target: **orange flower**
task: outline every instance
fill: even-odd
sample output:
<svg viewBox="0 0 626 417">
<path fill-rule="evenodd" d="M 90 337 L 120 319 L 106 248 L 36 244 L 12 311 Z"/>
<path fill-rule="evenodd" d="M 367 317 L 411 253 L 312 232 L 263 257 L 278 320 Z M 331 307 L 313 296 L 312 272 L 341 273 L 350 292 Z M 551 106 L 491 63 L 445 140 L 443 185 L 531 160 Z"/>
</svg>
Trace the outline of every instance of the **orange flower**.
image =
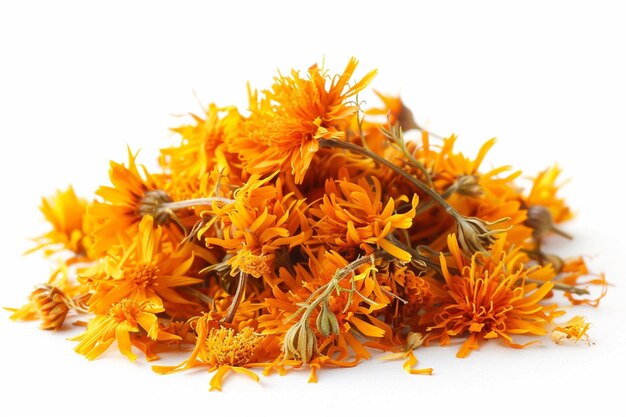
<svg viewBox="0 0 626 417">
<path fill-rule="evenodd" d="M 532 187 L 528 195 L 525 199 L 526 206 L 541 206 L 547 208 L 550 212 L 552 220 L 556 223 L 560 223 L 572 218 L 573 214 L 563 199 L 557 196 L 559 190 L 563 184 L 556 184 L 561 171 L 559 167 L 555 165 L 543 171 L 534 179 Z"/>
<path fill-rule="evenodd" d="M 229 171 L 228 159 L 224 153 L 226 138 L 236 134 L 241 117 L 235 107 L 220 108 L 211 102 L 207 109 L 204 118 L 192 114 L 195 124 L 182 126 L 171 130 L 181 135 L 182 139 L 181 145 L 161 150 L 161 160 L 164 165 L 169 168 L 174 176 L 182 176 L 200 179 L 202 175 L 210 171 L 217 166 L 219 171 Z"/>
<path fill-rule="evenodd" d="M 197 341 L 193 351 L 187 360 L 176 366 L 153 366 L 153 370 L 158 373 L 164 374 L 176 372 L 199 366 L 209 367 L 209 372 L 217 371 L 210 382 L 210 390 L 217 390 L 221 391 L 223 378 L 230 371 L 246 375 L 258 382 L 259 378 L 255 373 L 245 368 L 255 358 L 262 345 L 264 337 L 255 333 L 251 327 L 245 327 L 238 332 L 230 328 L 221 327 L 210 314 L 195 319 L 196 325 Z"/>
<path fill-rule="evenodd" d="M 58 190 L 54 196 L 46 198 L 42 198 L 40 209 L 49 223 L 53 226 L 53 230 L 33 240 L 39 244 L 35 248 L 31 249 L 27 253 L 52 246 L 54 248 L 45 250 L 46 256 L 63 249 L 71 251 L 78 255 L 86 255 L 86 249 L 89 245 L 89 241 L 84 231 L 83 221 L 88 205 L 87 201 L 81 198 L 77 197 L 71 185 L 67 190 L 62 191 Z"/>
<path fill-rule="evenodd" d="M 195 123 L 171 129 L 182 137 L 181 144 L 161 150 L 160 161 L 168 176 L 166 190 L 169 196 L 176 201 L 207 196 L 207 182 L 214 188 L 220 188 L 218 184 L 226 185 L 233 181 L 240 183 L 240 163 L 236 154 L 227 151 L 226 144 L 233 137 L 237 135 L 243 118 L 235 107 L 218 108 L 215 104 L 211 103 L 206 110 L 204 118 L 191 114 Z"/>
<path fill-rule="evenodd" d="M 292 71 L 291 76 L 279 76 L 270 90 L 266 90 L 262 99 L 258 99 L 256 93 L 251 94 L 251 114 L 244 124 L 244 134 L 232 142 L 229 148 L 232 152 L 238 152 L 243 159 L 245 169 L 252 173 L 268 174 L 286 165 L 294 175 L 296 183 L 301 183 L 314 155 L 319 149 L 318 139 L 344 138 L 344 130 L 349 120 L 357 111 L 357 106 L 346 101 L 363 90 L 375 75 L 376 71 L 372 71 L 352 86 L 348 84 L 359 62 L 352 57 L 343 73 L 330 78 L 325 71 L 315 65 L 308 69 L 308 77 L 303 79 L 297 71 Z"/>
<path fill-rule="evenodd" d="M 307 362 L 313 371 L 322 363 L 345 367 L 356 365 L 360 360 L 369 358 L 370 354 L 364 345 L 376 342 L 377 348 L 388 349 L 393 345 L 393 330 L 378 317 L 391 301 L 377 280 L 377 270 L 369 257 L 362 258 L 362 265 L 356 268 L 349 267 L 349 262 L 339 254 L 320 247 L 316 253 L 307 250 L 308 268 L 300 264 L 295 267 L 295 277 L 283 268 L 278 280 L 273 282 L 272 293 L 263 299 L 263 313 L 258 319 L 259 327 L 264 335 L 280 335 L 283 339 L 283 359 L 293 366 L 299 366 Z M 284 285 L 288 292 L 281 290 Z"/>
<path fill-rule="evenodd" d="M 305 206 L 303 201 L 295 199 L 291 194 L 283 195 L 280 181 L 275 186 L 270 183 L 271 177 L 261 179 L 255 174 L 249 178 L 246 184 L 236 191 L 234 202 L 220 208 L 216 206 L 211 209 L 215 219 L 198 232 L 199 237 L 215 226 L 219 228 L 221 237 L 206 236 L 205 241 L 208 246 L 215 245 L 225 248 L 232 257 L 227 260 L 231 268 L 231 275 L 235 276 L 241 271 L 251 274 L 256 277 L 267 276 L 273 269 L 275 254 L 280 247 L 290 249 L 305 242 L 311 233 L 308 224 L 301 211 Z"/>
<path fill-rule="evenodd" d="M 455 235 L 448 236 L 448 247 L 457 270 L 453 274 L 448 267 L 448 262 L 443 254 L 439 256 L 450 299 L 434 313 L 434 324 L 428 328 L 428 340 L 439 340 L 442 345 L 448 344 L 451 336 L 468 336 L 456 356 L 465 357 L 479 347 L 480 340 L 501 338 L 511 347 L 520 348 L 526 346 L 513 343 L 511 336 L 515 334 L 527 334 L 544 335 L 548 332 L 545 328 L 551 318 L 549 312 L 551 308 L 538 303 L 548 295 L 554 284 L 546 282 L 538 288 L 536 284 L 526 284 L 524 281 L 529 272 L 522 265 L 518 265 L 515 272 L 506 266 L 506 255 L 501 249 L 506 238 L 502 234 L 488 262 L 478 262 L 479 254 L 474 255 L 469 264 L 463 259 Z"/>
<path fill-rule="evenodd" d="M 158 204 L 158 201 L 167 202 L 172 200 L 160 189 L 162 188 L 154 177 L 148 173 L 145 167 L 136 165 L 135 161 L 136 157 L 128 148 L 128 166 L 111 161 L 109 174 L 113 187 L 103 186 L 99 188 L 96 194 L 103 198 L 105 202 L 95 202 L 90 208 L 88 213 L 93 226 L 94 245 L 93 250 L 98 254 L 103 253 L 119 242 L 118 238 L 119 232 L 133 233 L 144 214 L 148 214 L 145 203 Z M 142 167 L 143 175 L 140 171 L 139 167 Z M 160 224 L 163 219 L 158 219 Z"/>
<path fill-rule="evenodd" d="M 86 310 L 82 304 L 84 299 L 88 294 L 88 287 L 78 284 L 69 278 L 69 272 L 67 264 L 63 262 L 59 262 L 59 266 L 51 275 L 46 283 L 38 285 L 31 293 L 28 298 L 28 302 L 19 309 L 11 308 L 4 308 L 14 313 L 9 317 L 13 320 L 41 320 L 40 328 L 44 330 L 57 330 L 62 326 L 68 313 L 72 310 L 83 314 Z"/>
<path fill-rule="evenodd" d="M 134 239 L 124 238 L 118 253 L 110 253 L 105 260 L 91 271 L 83 274 L 82 279 L 90 284 L 95 292 L 89 301 L 90 310 L 99 313 L 106 311 L 110 306 L 124 299 L 129 298 L 139 302 L 147 301 L 156 306 L 162 306 L 165 302 L 181 304 L 194 304 L 176 292 L 175 288 L 202 283 L 201 279 L 186 276 L 194 258 L 187 245 L 174 251 L 169 243 L 163 241 L 163 231 L 161 226 L 153 228 L 153 220 L 151 216 L 145 216 L 139 225 L 139 230 Z"/>
<path fill-rule="evenodd" d="M 41 319 L 41 323 L 40 328 L 44 330 L 56 330 L 61 327 L 68 313 L 70 301 L 64 293 L 57 287 L 48 284 L 44 284 L 39 286 L 30 294 L 28 303 L 19 309 L 8 309 L 14 313 L 10 318 L 13 320 L 28 320 Z"/>
<path fill-rule="evenodd" d="M 409 209 L 403 213 L 396 213 L 396 202 L 390 197 L 383 206 L 382 186 L 376 177 L 371 177 L 369 182 L 364 177 L 355 183 L 345 176 L 342 180 L 326 180 L 326 193 L 318 207 L 310 209 L 312 216 L 318 220 L 314 225 L 315 233 L 315 240 L 320 243 L 326 243 L 340 251 L 352 247 L 358 247 L 368 254 L 372 252 L 376 247 L 380 247 L 399 259 L 405 262 L 411 261 L 411 255 L 387 239 L 396 229 L 409 229 L 415 216 L 418 200 L 417 195 L 413 195 Z M 409 200 L 403 196 L 398 201 Z"/>
<path fill-rule="evenodd" d="M 74 350 L 85 356 L 90 360 L 94 360 L 104 352 L 116 340 L 120 352 L 133 362 L 138 357 L 132 352 L 131 345 L 135 342 L 131 335 L 138 335 L 141 331 L 146 332 L 148 337 L 153 340 L 168 340 L 179 339 L 178 336 L 163 331 L 159 328 L 158 319 L 155 314 L 163 311 L 162 307 L 156 306 L 146 301 L 140 302 L 129 299 L 124 299 L 112 305 L 104 315 L 98 315 L 88 323 L 86 332 L 71 339 L 80 342 Z"/>
</svg>

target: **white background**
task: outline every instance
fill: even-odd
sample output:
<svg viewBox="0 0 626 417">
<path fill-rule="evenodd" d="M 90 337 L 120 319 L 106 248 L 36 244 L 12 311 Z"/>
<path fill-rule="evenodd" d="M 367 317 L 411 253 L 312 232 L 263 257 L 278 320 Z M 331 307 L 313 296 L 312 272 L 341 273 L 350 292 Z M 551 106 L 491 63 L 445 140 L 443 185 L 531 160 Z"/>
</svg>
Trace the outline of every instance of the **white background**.
<svg viewBox="0 0 626 417">
<path fill-rule="evenodd" d="M 322 370 L 317 385 L 306 383 L 307 371 L 262 379 L 261 385 L 240 377 L 228 377 L 222 393 L 207 392 L 210 377 L 204 370 L 169 376 L 156 376 L 141 359 L 132 365 L 114 351 L 91 363 L 73 352 L 74 343 L 65 340 L 77 331 L 40 332 L 35 323 L 12 323 L 7 312 L 0 312 L 1 415 L 348 415 L 599 415 L 623 413 L 626 331 L 624 207 L 624 126 L 626 113 L 625 14 L 618 2 L 434 2 L 430 3 L 310 1 L 306 2 L 111 2 L 4 2 L 0 4 L 0 296 L 0 306 L 19 306 L 35 284 L 45 280 L 53 264 L 36 255 L 21 257 L 30 237 L 46 231 L 37 208 L 39 198 L 71 183 L 82 194 L 90 197 L 98 185 L 107 183 L 108 160 L 125 161 L 126 144 L 141 151 L 140 160 L 153 167 L 156 150 L 177 140 L 167 130 L 183 121 L 175 116 L 202 109 L 198 103 L 236 104 L 245 109 L 247 79 L 256 87 L 267 88 L 277 70 L 303 69 L 324 58 L 332 72 L 341 71 L 352 54 L 361 60 L 357 75 L 379 68 L 373 87 L 388 93 L 400 93 L 419 121 L 438 133 L 460 133 L 459 148 L 473 153 L 484 140 L 496 135 L 500 140 L 486 162 L 495 165 L 512 164 L 530 175 L 557 161 L 571 181 L 562 191 L 579 216 L 564 228 L 577 236 L 575 243 L 554 240 L 554 246 L 566 254 L 586 253 L 596 271 L 605 271 L 613 286 L 600 309 L 579 309 L 594 323 L 590 333 L 594 345 L 556 346 L 547 340 L 539 346 L 517 351 L 490 343 L 464 361 L 453 357 L 457 347 L 417 350 L 421 365 L 435 368 L 433 377 L 406 375 L 398 362 L 371 361 L 352 369 Z"/>
</svg>

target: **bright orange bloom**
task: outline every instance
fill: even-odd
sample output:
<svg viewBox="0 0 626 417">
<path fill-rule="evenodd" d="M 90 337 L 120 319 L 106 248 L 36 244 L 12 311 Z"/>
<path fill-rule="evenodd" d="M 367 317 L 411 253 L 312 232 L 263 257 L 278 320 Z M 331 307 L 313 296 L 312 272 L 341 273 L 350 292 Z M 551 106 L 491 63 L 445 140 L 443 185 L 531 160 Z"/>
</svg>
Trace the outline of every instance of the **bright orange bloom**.
<svg viewBox="0 0 626 417">
<path fill-rule="evenodd" d="M 566 204 L 564 199 L 557 196 L 559 190 L 563 184 L 557 184 L 558 177 L 561 173 L 561 169 L 555 165 L 543 171 L 534 179 L 532 187 L 528 195 L 525 199 L 526 206 L 541 206 L 546 208 L 550 211 L 552 219 L 555 223 L 560 223 L 572 218 L 573 214 L 570 209 Z"/>
<path fill-rule="evenodd" d="M 102 186 L 97 190 L 96 194 L 104 199 L 104 202 L 95 202 L 88 212 L 90 219 L 94 224 L 92 233 L 95 241 L 93 249 L 97 253 L 103 253 L 119 242 L 118 238 L 119 232 L 133 233 L 137 230 L 137 226 L 144 214 L 142 210 L 142 200 L 149 194 L 152 200 L 160 198 L 164 202 L 171 201 L 167 195 L 159 191 L 162 188 L 154 177 L 143 167 L 136 164 L 136 156 L 128 148 L 128 166 L 111 161 L 109 174 L 113 186 Z"/>
<path fill-rule="evenodd" d="M 513 265 L 515 269 L 507 265 L 506 253 L 502 249 L 506 235 L 501 236 L 489 262 L 478 262 L 479 254 L 473 256 L 469 264 L 463 258 L 454 234 L 448 237 L 448 245 L 456 271 L 451 273 L 445 256 L 440 256 L 441 265 L 450 298 L 449 302 L 443 304 L 434 314 L 434 324 L 428 328 L 428 340 L 439 340 L 442 345 L 450 343 L 450 336 L 467 336 L 456 357 L 465 357 L 479 347 L 480 340 L 502 338 L 509 346 L 519 348 L 525 346 L 513 343 L 511 335 L 520 334 L 528 334 L 543 335 L 547 333 L 546 326 L 551 319 L 550 308 L 538 303 L 548 295 L 554 284 L 546 282 L 537 289 L 537 284 L 527 284 L 523 282 L 530 272 L 521 265 Z"/>
<path fill-rule="evenodd" d="M 263 336 L 256 334 L 251 327 L 245 327 L 239 331 L 228 328 L 222 327 L 209 315 L 205 315 L 196 319 L 196 326 L 197 340 L 193 351 L 187 360 L 176 366 L 154 366 L 153 370 L 161 374 L 176 372 L 199 366 L 209 367 L 209 372 L 217 371 L 210 382 L 210 390 L 217 390 L 221 391 L 223 378 L 230 371 L 246 375 L 258 382 L 259 377 L 253 372 L 245 368 L 256 356 L 262 346 Z"/>
<path fill-rule="evenodd" d="M 283 353 L 292 366 L 298 366 L 305 362 L 309 363 L 313 373 L 320 362 L 344 367 L 356 365 L 360 360 L 369 358 L 370 354 L 365 347 L 366 341 L 375 342 L 377 347 L 388 350 L 393 344 L 394 331 L 378 317 L 390 303 L 390 298 L 385 294 L 384 289 L 378 282 L 375 265 L 367 263 L 350 273 L 341 276 L 337 284 L 341 291 L 332 291 L 323 310 L 315 311 L 306 324 L 294 327 L 295 316 L 298 307 L 310 301 L 311 294 L 318 294 L 325 289 L 341 270 L 349 265 L 348 261 L 337 253 L 320 248 L 316 253 L 307 251 L 308 269 L 300 264 L 296 266 L 295 277 L 283 268 L 278 280 L 273 283 L 272 294 L 265 297 L 262 305 L 266 313 L 258 317 L 259 327 L 264 335 L 281 335 L 291 351 Z M 329 334 L 323 335 L 323 323 L 329 320 L 336 321 L 336 326 L 331 326 Z M 312 358 L 307 358 L 307 351 L 316 351 L 320 354 Z M 283 285 L 290 291 L 280 290 Z M 313 344 L 317 344 L 317 349 L 313 349 Z"/>
<path fill-rule="evenodd" d="M 326 180 L 326 192 L 319 206 L 310 210 L 313 217 L 318 220 L 314 225 L 316 242 L 331 244 L 338 252 L 351 247 L 358 247 L 368 254 L 378 247 L 383 249 L 399 259 L 406 262 L 410 261 L 411 255 L 387 239 L 396 229 L 407 229 L 411 227 L 418 201 L 417 195 L 413 195 L 409 208 L 403 213 L 396 213 L 396 202 L 390 197 L 384 205 L 382 199 L 382 186 L 376 177 L 371 177 L 370 181 L 364 178 L 356 182 L 344 177 L 340 180 Z M 407 202 L 407 197 L 401 197 L 397 200 Z"/>
<path fill-rule="evenodd" d="M 344 137 L 344 130 L 351 116 L 357 112 L 357 106 L 347 101 L 366 87 L 377 72 L 373 71 L 349 87 L 349 83 L 359 61 L 352 58 L 343 73 L 330 78 L 325 71 L 315 65 L 308 69 L 308 77 L 304 78 L 296 71 L 292 71 L 291 76 L 279 76 L 270 90 L 265 90 L 263 98 L 259 100 L 256 94 L 251 94 L 251 115 L 244 125 L 244 135 L 233 142 L 229 148 L 232 152 L 238 152 L 243 159 L 245 168 L 248 172 L 266 174 L 273 172 L 285 165 L 294 174 L 296 183 L 301 183 L 314 155 L 319 149 L 318 139 L 339 139 Z"/>
<path fill-rule="evenodd" d="M 47 198 L 42 198 L 40 209 L 49 223 L 53 226 L 53 230 L 33 240 L 39 244 L 28 252 L 32 252 L 44 248 L 53 247 L 45 251 L 46 255 L 49 255 L 60 250 L 69 250 L 78 255 L 86 255 L 86 249 L 89 245 L 89 241 L 84 231 L 83 221 L 88 207 L 87 201 L 81 198 L 77 197 L 71 185 L 67 190 L 62 191 L 58 190 L 55 195 Z"/>
<path fill-rule="evenodd" d="M 414 349 L 429 343 L 449 344 L 453 338 L 460 340 L 457 357 L 465 357 L 490 338 L 514 348 L 525 347 L 516 335 L 551 335 L 555 342 L 588 340 L 588 324 L 580 315 L 561 325 L 551 324 L 566 312 L 548 301 L 559 290 L 562 302 L 598 306 L 609 287 L 604 274 L 590 274 L 583 258 L 564 259 L 547 251 L 546 233 L 571 237 L 553 224 L 569 219 L 572 213 L 558 193 L 560 169 L 555 166 L 539 174 L 528 191 L 516 183 L 521 173 L 508 166 L 487 167 L 485 161 L 496 139 L 487 140 L 474 155 L 460 152 L 456 135 L 441 137 L 422 130 L 401 98 L 373 92 L 383 101 L 380 108 L 366 110 L 360 95 L 377 71 L 355 79 L 357 60 L 352 57 L 343 71 L 334 75 L 318 65 L 276 76 L 268 89 L 248 89 L 249 107 L 245 113 L 233 106 L 219 107 L 212 103 L 175 131 L 178 143 L 159 151 L 160 173 L 150 173 L 128 149 L 128 163 L 110 162 L 110 185 L 98 188 L 93 204 L 77 197 L 71 187 L 42 200 L 41 210 L 53 229 L 35 240 L 46 255 L 64 250 L 60 265 L 47 282 L 37 286 L 21 309 L 8 309 L 13 320 L 40 320 L 42 329 L 58 329 L 78 314 L 92 313 L 85 332 L 76 338 L 76 351 L 92 360 L 116 343 L 121 353 L 133 361 L 140 350 L 148 362 L 159 358 L 156 354 L 193 347 L 188 359 L 178 365 L 153 367 L 160 374 L 203 366 L 211 372 L 210 390 L 221 390 L 224 377 L 233 371 L 259 381 L 252 368 L 263 368 L 265 374 L 309 367 L 309 382 L 316 382 L 319 370 L 326 367 L 352 367 L 370 358 L 372 349 L 390 353 L 411 374 L 432 374 L 432 368 L 418 369 Z"/>
<path fill-rule="evenodd" d="M 156 306 L 146 301 L 140 302 L 129 299 L 124 299 L 111 306 L 105 314 L 97 316 L 88 323 L 86 332 L 70 340 L 80 341 L 75 350 L 90 360 L 95 359 L 108 349 L 111 344 L 116 340 L 120 352 L 133 362 L 137 357 L 132 351 L 131 346 L 135 340 L 130 336 L 145 332 L 151 340 L 167 340 L 178 339 L 178 336 L 160 330 L 156 314 L 165 310 L 161 307 Z"/>
<path fill-rule="evenodd" d="M 305 207 L 304 202 L 295 198 L 291 194 L 283 195 L 280 183 L 273 185 L 269 182 L 271 177 L 261 179 L 255 174 L 249 178 L 246 184 L 236 191 L 234 201 L 220 208 L 215 207 L 209 212 L 214 213 L 214 221 L 210 222 L 198 233 L 199 237 L 215 226 L 219 227 L 221 237 L 206 236 L 205 241 L 208 246 L 216 245 L 225 248 L 231 256 L 228 261 L 233 276 L 242 271 L 257 277 L 266 276 L 274 267 L 275 254 L 280 247 L 292 248 L 305 242 L 311 233 L 308 224 L 301 211 Z"/>
<path fill-rule="evenodd" d="M 241 118 L 236 108 L 232 107 L 219 108 L 212 102 L 208 107 L 204 118 L 192 114 L 195 124 L 187 125 L 171 129 L 182 136 L 182 143 L 178 146 L 161 150 L 162 161 L 171 171 L 173 176 L 189 177 L 199 179 L 206 173 L 211 171 L 215 166 L 220 171 L 227 173 L 230 167 L 225 154 L 225 142 L 232 136 L 236 134 Z"/>
<path fill-rule="evenodd" d="M 176 200 L 205 197 L 216 188 L 220 188 L 217 184 L 227 185 L 232 182 L 240 183 L 240 163 L 236 154 L 227 151 L 226 144 L 239 133 L 242 118 L 238 111 L 235 107 L 220 108 L 211 103 L 206 110 L 204 118 L 191 113 L 194 123 L 171 129 L 182 137 L 181 144 L 169 148 L 161 149 L 160 161 L 168 177 L 166 185 L 166 190 L 169 196 Z M 207 190 L 207 184 L 211 185 L 212 190 Z"/>
<path fill-rule="evenodd" d="M 173 250 L 168 242 L 163 242 L 163 230 L 161 226 L 154 227 L 152 216 L 145 216 L 139 226 L 138 234 L 133 239 L 123 238 L 119 253 L 110 253 L 103 263 L 99 265 L 90 272 L 83 274 L 82 279 L 89 283 L 95 292 L 89 301 L 90 310 L 99 313 L 103 313 L 113 304 L 127 298 L 140 302 L 147 301 L 156 306 L 163 306 L 165 302 L 177 304 L 194 304 L 175 291 L 176 288 L 202 283 L 201 279 L 186 276 L 194 258 L 187 245 L 177 250 Z"/>
</svg>

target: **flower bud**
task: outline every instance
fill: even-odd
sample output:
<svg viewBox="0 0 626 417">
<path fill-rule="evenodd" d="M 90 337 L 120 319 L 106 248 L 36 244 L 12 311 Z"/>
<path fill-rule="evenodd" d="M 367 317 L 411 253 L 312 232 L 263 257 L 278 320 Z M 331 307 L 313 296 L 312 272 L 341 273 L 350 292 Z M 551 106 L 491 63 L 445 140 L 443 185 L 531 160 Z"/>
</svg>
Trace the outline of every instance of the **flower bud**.
<svg viewBox="0 0 626 417">
<path fill-rule="evenodd" d="M 328 306 L 328 302 L 327 301 L 322 304 L 321 310 L 317 318 L 316 322 L 316 326 L 318 330 L 323 337 L 327 337 L 332 334 L 339 334 L 339 326 L 338 321 L 334 313 L 330 310 Z"/>
<path fill-rule="evenodd" d="M 525 225 L 533 229 L 533 237 L 537 239 L 550 232 L 553 232 L 568 239 L 573 239 L 570 235 L 556 228 L 554 224 L 552 214 L 547 207 L 539 205 L 533 205 L 528 208 L 527 215 L 527 220 L 525 221 Z"/>
<path fill-rule="evenodd" d="M 141 216 L 148 214 L 152 216 L 156 225 L 167 224 L 172 214 L 163 208 L 163 204 L 172 202 L 171 198 L 164 190 L 152 190 L 146 192 L 140 201 L 137 212 Z"/>
<path fill-rule="evenodd" d="M 455 188 L 455 192 L 464 196 L 473 197 L 478 197 L 485 193 L 484 192 L 478 181 L 479 181 L 479 177 L 476 175 L 463 175 L 458 177 L 454 186 Z"/>
<path fill-rule="evenodd" d="M 38 287 L 29 295 L 29 300 L 34 307 L 38 317 L 42 320 L 40 327 L 44 330 L 56 330 L 61 327 L 69 310 L 68 302 L 66 296 L 58 288 L 51 285 L 46 284 Z"/>
<path fill-rule="evenodd" d="M 308 363 L 317 351 L 317 342 L 316 337 L 313 331 L 306 321 L 301 320 L 289 329 L 285 335 L 283 350 L 286 358 L 292 358 L 300 360 L 305 363 Z"/>
<path fill-rule="evenodd" d="M 488 226 L 492 226 L 505 221 L 510 220 L 510 218 L 503 218 L 493 222 L 487 222 L 475 217 L 465 217 L 460 215 L 456 218 L 457 222 L 457 232 L 459 245 L 465 254 L 469 257 L 473 256 L 476 252 L 488 253 L 488 249 L 495 241 L 495 235 L 505 232 L 510 228 L 502 229 L 489 229 Z"/>
</svg>

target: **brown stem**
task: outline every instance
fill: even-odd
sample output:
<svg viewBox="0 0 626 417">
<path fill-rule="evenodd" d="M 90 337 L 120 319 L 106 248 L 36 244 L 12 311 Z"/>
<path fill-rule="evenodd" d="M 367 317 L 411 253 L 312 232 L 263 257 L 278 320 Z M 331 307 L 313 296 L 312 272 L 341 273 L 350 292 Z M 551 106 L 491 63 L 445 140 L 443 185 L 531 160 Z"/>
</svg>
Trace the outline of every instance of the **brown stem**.
<svg viewBox="0 0 626 417">
<path fill-rule="evenodd" d="M 579 295 L 588 295 L 589 291 L 585 289 L 565 284 L 553 282 L 553 289 L 561 290 L 566 292 L 573 293 Z M 528 278 L 524 281 L 539 284 L 543 284 L 550 281 L 545 281 Z"/>
<path fill-rule="evenodd" d="M 237 288 L 230 306 L 229 305 L 228 311 L 226 316 L 223 320 L 223 322 L 228 323 L 232 323 L 239 305 L 243 297 L 245 291 L 245 287 L 247 282 L 248 274 L 241 271 L 238 278 Z"/>
<path fill-rule="evenodd" d="M 367 156 L 373 160 L 389 168 L 400 175 L 440 204 L 450 215 L 457 219 L 459 215 L 457 211 L 444 200 L 438 193 L 416 178 L 403 170 L 399 167 L 375 153 L 362 147 L 349 142 L 345 142 L 334 139 L 320 139 L 319 141 L 320 147 L 334 147 L 348 150 Z"/>
</svg>

